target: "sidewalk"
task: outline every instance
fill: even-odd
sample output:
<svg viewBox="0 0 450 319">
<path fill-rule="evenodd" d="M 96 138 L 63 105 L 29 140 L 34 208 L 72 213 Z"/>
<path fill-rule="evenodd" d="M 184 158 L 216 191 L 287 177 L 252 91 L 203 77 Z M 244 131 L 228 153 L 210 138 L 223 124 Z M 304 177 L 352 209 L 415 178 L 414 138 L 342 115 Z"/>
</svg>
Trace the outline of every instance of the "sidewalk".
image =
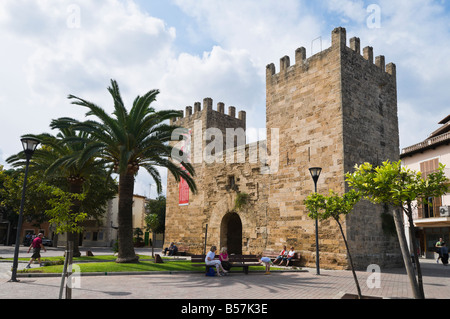
<svg viewBox="0 0 450 319">
<path fill-rule="evenodd" d="M 240 273 L 233 273 L 225 277 L 207 277 L 202 274 L 194 273 L 158 274 L 144 275 L 138 273 L 126 276 L 121 275 L 107 276 L 103 275 L 95 276 L 82 276 L 76 279 L 77 287 L 73 289 L 73 299 L 179 299 L 183 300 L 220 299 L 262 300 L 277 299 L 281 300 L 292 299 L 339 299 L 345 294 L 357 294 L 351 271 L 321 270 L 321 275 L 317 276 L 314 269 L 306 269 L 306 272 L 273 272 L 269 276 L 262 273 L 251 273 L 247 275 Z M 9 278 L 4 271 L 0 277 L 0 299 L 58 299 L 61 277 L 42 277 L 19 278 L 19 283 L 8 282 Z M 413 298 L 408 278 L 404 269 L 381 269 L 379 287 L 372 287 L 377 282 L 373 280 L 374 276 L 371 272 L 356 272 L 362 291 L 363 295 L 382 297 L 388 299 L 409 299 Z M 450 299 L 450 267 L 437 264 L 435 260 L 421 260 L 425 293 L 426 299 Z M 110 254 L 110 249 L 92 249 L 94 255 L 103 253 Z M 64 251 L 50 248 L 47 254 L 60 254 Z M 0 247 L 0 257 L 6 258 L 5 253 Z M 135 252 L 140 253 L 138 248 Z M 21 264 L 19 269 L 25 265 Z"/>
</svg>

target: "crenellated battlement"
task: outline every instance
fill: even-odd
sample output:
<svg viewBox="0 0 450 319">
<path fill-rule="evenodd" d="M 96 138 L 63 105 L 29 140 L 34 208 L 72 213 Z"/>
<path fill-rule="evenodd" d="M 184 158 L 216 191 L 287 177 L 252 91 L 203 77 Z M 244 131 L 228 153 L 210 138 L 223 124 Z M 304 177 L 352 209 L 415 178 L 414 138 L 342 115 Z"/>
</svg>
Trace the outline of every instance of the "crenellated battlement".
<svg viewBox="0 0 450 319">
<path fill-rule="evenodd" d="M 199 118 L 206 113 L 216 113 L 215 116 L 222 116 L 229 119 L 234 119 L 238 120 L 243 121 L 245 126 L 246 118 L 246 111 L 239 111 L 237 119 L 236 116 L 236 106 L 229 106 L 227 115 L 225 112 L 225 103 L 221 102 L 218 103 L 215 111 L 213 108 L 213 99 L 209 98 L 205 98 L 203 101 L 203 105 L 201 102 L 195 102 L 193 107 L 191 106 L 186 106 L 185 110 L 180 110 L 180 112 L 183 112 L 183 116 L 178 118 L 172 119 L 170 124 L 174 124 L 176 123 L 180 125 L 180 121 L 196 119 Z"/>
<path fill-rule="evenodd" d="M 332 46 L 308 58 L 304 46 L 295 50 L 295 57 L 281 57 L 278 74 L 274 64 L 267 65 L 266 90 L 266 139 L 253 143 L 246 144 L 245 112 L 236 113 L 236 108 L 220 102 L 213 108 L 213 100 L 209 98 L 186 108 L 175 124 L 190 130 L 188 135 L 184 129 L 172 142 L 183 147 L 190 141 L 190 148 L 183 148 L 183 155 L 194 167 L 198 193 L 189 192 L 187 184 L 168 174 L 166 224 L 165 245 L 173 241 L 190 247 L 190 253 L 201 253 L 205 245 L 228 248 L 230 254 L 252 254 L 267 251 L 279 251 L 284 244 L 294 247 L 302 256 L 302 266 L 308 267 L 315 264 L 314 250 L 316 246 L 314 220 L 309 219 L 303 203 L 314 187 L 309 171 L 309 167 L 323 167 L 317 191 L 324 194 L 330 190 L 343 194 L 348 188 L 344 173 L 353 171 L 355 164 L 367 162 L 375 163 L 387 160 L 396 162 L 399 158 L 397 89 L 394 63 L 386 65 L 384 56 L 374 57 L 373 47 L 362 47 L 359 37 L 348 39 L 344 28 L 336 28 L 332 33 Z M 353 259 L 355 269 L 365 270 L 370 263 L 384 267 L 397 267 L 402 261 L 397 241 L 390 236 L 379 236 L 383 227 L 381 218 L 384 208 L 366 201 L 355 206 L 354 217 L 347 219 L 341 230 L 333 223 L 318 228 L 320 238 L 325 239 L 321 244 L 321 264 L 330 269 L 348 268 L 348 256 L 338 235 L 342 230 L 347 234 L 350 246 L 359 248 Z M 247 205 L 237 208 L 236 199 L 241 195 L 246 195 Z"/>
<path fill-rule="evenodd" d="M 381 55 L 374 58 L 373 47 L 368 46 L 363 48 L 363 53 L 361 56 L 361 51 L 360 38 L 356 37 L 351 38 L 349 42 L 349 46 L 346 45 L 347 41 L 346 30 L 345 28 L 340 27 L 332 30 L 332 43 L 331 47 L 316 54 L 307 59 L 305 47 L 298 48 L 295 52 L 295 64 L 291 66 L 289 56 L 285 56 L 280 59 L 280 69 L 279 73 L 276 73 L 276 68 L 274 63 L 268 64 L 266 68 L 266 77 L 270 77 L 278 75 L 282 75 L 299 68 L 307 72 L 309 65 L 331 51 L 337 50 L 343 52 L 351 52 L 358 56 L 365 59 L 369 64 L 378 67 L 381 71 L 389 74 L 394 77 L 396 77 L 396 67 L 394 63 L 385 64 L 385 56 Z"/>
</svg>

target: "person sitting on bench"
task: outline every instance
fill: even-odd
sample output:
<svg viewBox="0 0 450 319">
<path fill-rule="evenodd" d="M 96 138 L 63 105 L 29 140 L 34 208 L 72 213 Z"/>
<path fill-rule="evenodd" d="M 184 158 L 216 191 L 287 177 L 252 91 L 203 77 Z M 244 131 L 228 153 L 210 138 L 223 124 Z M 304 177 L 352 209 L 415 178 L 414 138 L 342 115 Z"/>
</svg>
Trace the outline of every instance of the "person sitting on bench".
<svg viewBox="0 0 450 319">
<path fill-rule="evenodd" d="M 222 275 L 219 270 L 219 269 L 223 271 L 221 272 L 227 273 L 228 271 L 223 268 L 220 260 L 216 260 L 215 257 L 216 246 L 212 246 L 210 250 L 207 254 L 205 260 L 205 264 L 209 266 L 213 266 L 215 267 L 217 272 L 217 276 L 222 276 Z"/>
<path fill-rule="evenodd" d="M 295 251 L 293 245 L 290 250 L 287 254 L 283 259 L 283 261 L 279 264 L 281 265 L 285 260 L 286 262 L 286 266 L 288 266 L 290 261 L 292 260 L 290 259 L 293 259 L 295 255 Z"/>
<path fill-rule="evenodd" d="M 276 264 L 278 262 L 280 264 L 281 264 L 284 257 L 286 257 L 288 250 L 287 252 L 287 248 L 285 245 L 282 251 L 281 251 L 279 256 L 274 260 L 273 264 Z"/>
<path fill-rule="evenodd" d="M 173 241 L 168 248 L 165 248 L 164 252 L 164 256 L 165 254 L 166 256 L 168 251 L 169 254 L 168 255 L 171 256 L 175 256 L 178 250 L 177 246 L 176 246 Z"/>
</svg>

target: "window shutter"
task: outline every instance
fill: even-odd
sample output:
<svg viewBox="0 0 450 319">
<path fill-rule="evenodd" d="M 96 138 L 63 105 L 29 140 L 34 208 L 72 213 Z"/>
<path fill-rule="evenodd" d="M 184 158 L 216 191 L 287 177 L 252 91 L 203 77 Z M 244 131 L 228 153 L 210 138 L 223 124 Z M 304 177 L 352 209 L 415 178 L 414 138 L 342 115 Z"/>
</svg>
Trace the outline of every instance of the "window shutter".
<svg viewBox="0 0 450 319">
<path fill-rule="evenodd" d="M 429 174 L 434 172 L 438 170 L 439 166 L 439 160 L 438 158 L 420 163 L 420 170 L 422 173 L 422 178 L 426 179 Z M 439 217 L 439 210 L 441 205 L 442 207 L 442 199 L 441 197 L 433 198 L 432 217 L 434 213 L 434 217 Z M 421 204 L 419 207 L 419 214 L 422 213 L 423 216 L 423 212 L 423 208 Z M 426 216 L 421 217 L 423 218 Z"/>
</svg>

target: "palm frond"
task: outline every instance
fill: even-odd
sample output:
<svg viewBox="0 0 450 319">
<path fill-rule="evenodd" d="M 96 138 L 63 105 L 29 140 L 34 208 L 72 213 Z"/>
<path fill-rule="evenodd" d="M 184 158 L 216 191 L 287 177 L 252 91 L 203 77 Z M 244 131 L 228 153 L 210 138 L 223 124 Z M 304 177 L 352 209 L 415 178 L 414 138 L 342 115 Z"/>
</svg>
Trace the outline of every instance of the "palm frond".
<svg viewBox="0 0 450 319">
<path fill-rule="evenodd" d="M 111 79 L 111 85 L 108 89 L 114 101 L 114 106 L 115 110 L 113 114 L 117 116 L 118 122 L 124 125 L 126 124 L 126 120 L 128 116 L 127 111 L 124 104 L 122 99 L 117 81 Z"/>
<path fill-rule="evenodd" d="M 183 112 L 179 111 L 170 110 L 168 111 L 161 111 L 154 113 L 148 115 L 142 122 L 137 133 L 136 132 L 137 136 L 141 136 L 145 137 L 146 136 L 153 133 L 159 126 L 163 125 L 164 121 L 181 116 Z M 172 127 L 175 129 L 176 127 Z"/>
<path fill-rule="evenodd" d="M 126 135 L 123 134 L 123 126 L 115 119 L 110 116 L 100 107 L 92 103 L 75 96 L 69 94 L 69 99 L 73 99 L 77 100 L 71 103 L 89 108 L 90 111 L 86 113 L 86 116 L 95 116 L 102 122 L 102 127 L 107 128 L 108 133 L 114 136 L 114 138 L 123 141 L 126 139 Z M 98 129 L 101 125 L 93 124 L 97 122 L 91 121 L 92 122 L 86 121 L 84 122 L 80 122 L 76 125 L 76 129 L 89 130 L 94 130 Z M 89 123 L 91 125 L 85 125 Z"/>
<path fill-rule="evenodd" d="M 129 121 L 129 128 L 138 128 L 141 126 L 141 122 L 145 119 L 147 115 L 155 112 L 155 110 L 149 105 L 156 100 L 156 98 L 159 93 L 159 90 L 151 90 L 141 97 L 139 95 L 136 99 L 133 104 L 133 106 L 130 112 Z"/>
<path fill-rule="evenodd" d="M 146 170 L 150 175 L 154 181 L 156 185 L 158 194 L 161 194 L 162 192 L 162 186 L 161 177 L 159 172 L 153 165 L 147 164 L 143 164 L 142 167 L 146 169 Z"/>
</svg>

